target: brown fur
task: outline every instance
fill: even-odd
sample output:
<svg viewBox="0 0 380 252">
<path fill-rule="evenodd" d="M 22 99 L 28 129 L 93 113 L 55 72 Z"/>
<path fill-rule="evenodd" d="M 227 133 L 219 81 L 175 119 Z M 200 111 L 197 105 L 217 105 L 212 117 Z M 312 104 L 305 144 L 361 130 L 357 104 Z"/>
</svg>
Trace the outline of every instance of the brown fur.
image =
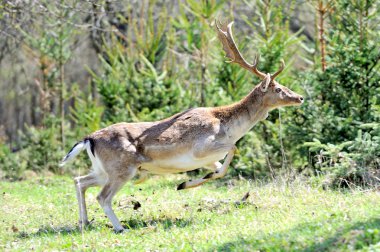
<svg viewBox="0 0 380 252">
<path fill-rule="evenodd" d="M 283 106 L 300 105 L 303 101 L 302 97 L 276 82 L 269 74 L 265 75 L 256 69 L 256 64 L 249 67 L 240 55 L 239 64 L 264 78 L 262 82 L 258 85 L 243 99 L 233 104 L 219 107 L 198 108 L 190 109 L 159 121 L 153 122 L 127 123 L 118 123 L 95 132 L 86 137 L 78 146 L 72 149 L 74 157 L 81 149 L 86 148 L 93 165 L 93 171 L 87 176 L 75 178 L 80 214 L 80 222 L 82 226 L 88 223 L 84 194 L 87 188 L 91 186 L 102 186 L 102 190 L 97 198 L 104 211 L 112 223 L 116 231 L 122 231 L 123 228 L 112 209 L 111 199 L 123 185 L 137 173 L 141 172 L 143 181 L 148 173 L 173 173 L 187 171 L 202 167 L 206 167 L 214 171 L 203 178 L 182 183 L 177 189 L 185 189 L 198 186 L 210 180 L 219 178 L 224 176 L 235 152 L 235 143 L 258 122 L 266 118 L 270 110 Z M 230 38 L 229 44 L 223 46 L 229 57 L 234 57 L 234 53 L 239 52 Z M 69 152 L 64 160 L 73 158 Z M 227 36 L 227 33 L 219 33 L 219 36 Z M 226 43 L 227 39 L 221 39 L 222 43 Z M 225 158 L 224 164 L 218 162 Z M 283 67 L 275 75 L 282 71 Z"/>
<path fill-rule="evenodd" d="M 145 173 L 173 173 L 195 169 L 201 167 L 188 167 L 176 168 L 182 164 L 174 162 L 164 163 L 168 160 L 181 160 L 181 155 L 189 156 L 206 166 L 221 159 L 228 153 L 228 161 L 204 178 L 182 183 L 178 188 L 179 190 L 198 186 L 210 180 L 224 176 L 233 156 L 234 145 L 254 124 L 265 118 L 270 110 L 276 107 L 303 103 L 301 97 L 288 89 L 273 81 L 264 94 L 261 89 L 261 83 L 257 86 L 243 99 L 233 104 L 219 107 L 201 108 L 190 109 L 157 122 L 125 123 L 115 124 L 95 132 L 85 138 L 93 140 L 95 156 L 100 160 L 104 174 L 104 181 L 99 182 L 99 172 L 95 172 L 87 176 L 76 179 L 78 202 L 79 200 L 81 215 L 80 224 L 88 224 L 86 208 L 84 200 L 84 194 L 87 187 L 99 185 L 104 186 L 98 197 L 98 200 L 117 231 L 124 230 L 112 210 L 110 200 L 128 179 L 132 178 L 139 170 Z M 275 92 L 278 88 L 282 89 L 280 93 Z"/>
</svg>

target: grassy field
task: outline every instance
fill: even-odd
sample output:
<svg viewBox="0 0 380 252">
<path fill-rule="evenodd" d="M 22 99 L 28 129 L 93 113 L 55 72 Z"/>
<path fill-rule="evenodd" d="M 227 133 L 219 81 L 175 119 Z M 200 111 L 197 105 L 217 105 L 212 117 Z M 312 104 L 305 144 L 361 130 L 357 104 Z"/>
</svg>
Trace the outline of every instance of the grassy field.
<svg viewBox="0 0 380 252">
<path fill-rule="evenodd" d="M 87 194 L 90 220 L 93 219 L 92 225 L 82 233 L 76 227 L 78 211 L 72 178 L 57 176 L 33 179 L 20 182 L 0 182 L 1 197 L 0 238 L 0 251 L 17 250 L 21 251 L 30 250 L 78 250 L 163 251 L 303 251 L 345 251 L 349 250 L 380 251 L 380 192 L 372 190 L 333 191 L 310 187 L 298 181 L 287 185 L 279 181 L 268 184 L 256 182 L 231 180 L 215 181 L 194 189 L 175 191 L 176 185 L 188 178 L 184 175 L 154 178 L 141 185 L 127 184 L 114 200 L 115 212 L 129 231 L 121 234 L 115 234 L 95 199 L 99 188 L 91 188 Z M 248 190 L 251 195 L 244 204 L 236 204 Z M 141 204 L 139 208 L 137 202 Z"/>
</svg>

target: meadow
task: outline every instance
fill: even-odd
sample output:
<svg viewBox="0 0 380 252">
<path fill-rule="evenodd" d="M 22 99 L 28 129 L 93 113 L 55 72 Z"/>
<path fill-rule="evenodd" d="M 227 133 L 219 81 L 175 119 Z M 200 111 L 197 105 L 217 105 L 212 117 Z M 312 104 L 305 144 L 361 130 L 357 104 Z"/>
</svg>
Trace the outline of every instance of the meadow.
<svg viewBox="0 0 380 252">
<path fill-rule="evenodd" d="M 175 191 L 176 185 L 188 178 L 184 175 L 161 177 L 153 177 L 144 184 L 135 185 L 128 183 L 117 195 L 114 200 L 115 211 L 128 231 L 120 234 L 115 233 L 96 200 L 99 188 L 91 188 L 87 193 L 87 201 L 91 225 L 81 233 L 77 227 L 78 213 L 76 198 L 72 179 L 66 176 L 39 177 L 19 182 L 2 182 L 1 188 L 0 251 L 25 251 L 29 250 L 44 251 L 80 250 L 159 251 L 354 251 L 380 251 L 380 209 L 378 205 L 380 194 L 377 190 L 350 189 L 340 190 L 332 190 L 306 184 L 303 180 L 299 179 L 289 183 L 281 179 L 268 183 L 257 181 L 231 179 L 215 181 L 194 189 Z M 243 202 L 242 198 L 248 191 L 251 195 Z"/>
</svg>

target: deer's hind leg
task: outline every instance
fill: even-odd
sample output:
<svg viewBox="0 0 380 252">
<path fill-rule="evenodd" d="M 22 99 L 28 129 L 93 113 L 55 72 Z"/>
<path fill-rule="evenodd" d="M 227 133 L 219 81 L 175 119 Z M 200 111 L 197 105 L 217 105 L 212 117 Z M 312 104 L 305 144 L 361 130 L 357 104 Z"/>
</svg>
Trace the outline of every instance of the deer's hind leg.
<svg viewBox="0 0 380 252">
<path fill-rule="evenodd" d="M 223 164 L 221 166 L 221 163 L 217 162 L 214 163 L 214 167 L 216 167 L 215 171 L 208 174 L 204 177 L 199 179 L 191 180 L 188 181 L 181 184 L 177 187 L 177 190 L 179 190 L 191 188 L 199 186 L 210 180 L 212 180 L 220 178 L 226 175 L 229 166 L 233 158 L 236 148 L 235 146 L 234 146 L 230 148 L 226 157 Z"/>
<path fill-rule="evenodd" d="M 121 189 L 124 184 L 136 174 L 137 169 L 136 165 L 123 168 L 123 173 L 112 173 L 108 172 L 108 179 L 106 183 L 97 197 L 97 199 L 103 210 L 111 222 L 114 228 L 115 232 L 120 232 L 125 231 L 119 220 L 115 214 L 112 208 L 112 199 L 117 192 Z M 116 171 L 115 167 L 111 167 Z M 122 167 L 117 167 L 120 168 Z"/>
<path fill-rule="evenodd" d="M 101 181 L 99 179 L 97 174 L 95 173 L 91 173 L 89 174 L 84 176 L 76 177 L 74 180 L 76 190 L 76 194 L 78 202 L 79 208 L 79 227 L 81 230 L 85 226 L 89 224 L 87 213 L 85 198 L 85 195 L 86 191 L 89 187 L 101 185 Z"/>
<path fill-rule="evenodd" d="M 149 173 L 145 170 L 140 170 L 138 179 L 134 182 L 135 185 L 140 184 L 144 182 L 148 179 L 148 175 Z"/>
</svg>

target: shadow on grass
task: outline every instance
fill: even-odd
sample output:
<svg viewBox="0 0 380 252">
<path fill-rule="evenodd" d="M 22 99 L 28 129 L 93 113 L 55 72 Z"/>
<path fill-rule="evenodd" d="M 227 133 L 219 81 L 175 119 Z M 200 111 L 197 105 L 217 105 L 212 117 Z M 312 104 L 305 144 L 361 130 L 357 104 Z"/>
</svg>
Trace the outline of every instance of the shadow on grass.
<svg viewBox="0 0 380 252">
<path fill-rule="evenodd" d="M 43 226 L 38 229 L 38 231 L 29 233 L 27 232 L 21 232 L 16 236 L 19 238 L 25 239 L 33 237 L 38 237 L 42 236 L 55 235 L 59 234 L 60 235 L 77 234 L 81 233 L 81 232 L 78 226 L 72 226 L 68 225 L 66 226 Z M 90 225 L 86 227 L 84 232 L 95 229 L 95 227 L 91 225 Z"/>
<path fill-rule="evenodd" d="M 338 246 L 341 244 L 345 244 L 347 245 L 357 238 L 358 240 L 362 239 L 359 237 L 355 237 L 355 233 L 359 234 L 363 231 L 370 229 L 380 229 L 380 218 L 373 218 L 365 222 L 357 222 L 350 226 L 351 227 L 344 228 L 336 233 L 320 242 L 316 242 L 312 244 L 303 250 L 304 252 L 313 251 L 319 251 L 334 250 L 334 247 Z M 368 237 L 366 238 L 363 237 L 364 239 L 360 246 L 367 246 L 371 245 L 371 238 Z M 346 239 L 349 237 L 350 241 Z"/>
<path fill-rule="evenodd" d="M 133 219 L 122 221 L 121 222 L 124 228 L 131 230 L 137 230 L 142 228 L 159 226 L 166 230 L 168 230 L 175 226 L 176 227 L 184 228 L 192 224 L 194 222 L 190 219 L 173 218 L 163 218 L 161 219 L 141 220 Z M 67 225 L 68 226 L 45 226 L 41 227 L 38 231 L 34 232 L 20 232 L 17 234 L 17 238 L 26 239 L 34 237 L 61 235 L 65 235 L 80 234 L 81 232 L 78 226 Z M 99 229 L 99 226 L 102 226 L 104 224 L 94 224 L 94 223 L 84 228 L 84 232 Z M 108 223 L 103 226 L 113 229 L 111 224 Z"/>
<path fill-rule="evenodd" d="M 172 228 L 172 227 L 176 227 L 183 228 L 193 224 L 193 220 L 191 219 L 175 218 L 159 218 L 161 219 L 141 220 L 133 219 L 121 221 L 122 225 L 126 228 L 133 230 L 149 227 L 162 226 L 163 229 L 168 230 Z"/>
<path fill-rule="evenodd" d="M 324 227 L 318 223 L 307 223 L 301 224 L 292 229 L 286 230 L 282 232 L 269 234 L 256 237 L 252 237 L 244 238 L 240 237 L 236 240 L 224 243 L 209 250 L 210 251 L 301 251 L 305 252 L 320 251 L 333 251 L 339 248 L 344 250 L 353 245 L 357 249 L 364 248 L 379 242 L 380 238 L 373 235 L 372 237 L 367 235 L 366 231 L 380 228 L 380 218 L 373 218 L 365 222 L 357 222 L 334 233 L 329 236 L 325 236 L 321 239 L 312 235 Z M 302 234 L 306 234 L 311 233 L 309 242 L 304 240 L 301 244 L 298 239 Z"/>
</svg>

